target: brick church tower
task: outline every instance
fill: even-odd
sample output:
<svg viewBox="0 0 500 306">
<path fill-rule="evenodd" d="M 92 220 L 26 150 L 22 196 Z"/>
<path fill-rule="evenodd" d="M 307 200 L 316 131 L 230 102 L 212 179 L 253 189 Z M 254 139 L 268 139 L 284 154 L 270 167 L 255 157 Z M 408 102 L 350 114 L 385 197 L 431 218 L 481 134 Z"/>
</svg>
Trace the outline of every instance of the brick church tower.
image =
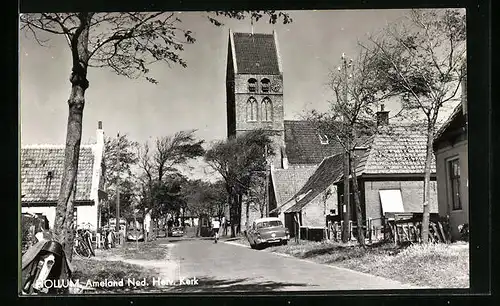
<svg viewBox="0 0 500 306">
<path fill-rule="evenodd" d="M 230 29 L 229 34 L 226 78 L 227 112 L 227 119 L 228 137 L 233 137 L 247 131 L 260 128 L 274 132 L 273 140 L 275 155 L 272 163 L 274 167 L 282 168 L 281 153 L 284 149 L 284 114 L 283 91 L 283 74 L 276 33 L 268 34 L 254 33 L 233 33 Z"/>
</svg>

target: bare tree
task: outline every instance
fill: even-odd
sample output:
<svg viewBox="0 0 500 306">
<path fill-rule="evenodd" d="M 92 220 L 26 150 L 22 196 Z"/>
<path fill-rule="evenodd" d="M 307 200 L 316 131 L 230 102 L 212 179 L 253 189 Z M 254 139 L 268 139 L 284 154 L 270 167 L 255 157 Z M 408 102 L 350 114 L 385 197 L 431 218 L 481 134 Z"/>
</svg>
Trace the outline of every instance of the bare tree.
<svg viewBox="0 0 500 306">
<path fill-rule="evenodd" d="M 376 133 L 377 127 L 374 123 L 374 110 L 379 102 L 389 97 L 391 93 L 382 93 L 380 89 L 383 84 L 379 80 L 374 73 L 372 56 L 362 49 L 356 59 L 347 59 L 344 53 L 341 57 L 341 65 L 335 70 L 330 73 L 329 85 L 333 93 L 333 98 L 330 102 L 330 110 L 324 114 L 313 110 L 308 116 L 308 120 L 314 123 L 319 132 L 327 137 L 327 140 L 336 141 L 341 145 L 346 155 L 344 174 L 344 203 L 348 203 L 347 199 L 350 195 L 350 183 L 352 185 L 358 230 L 358 241 L 361 246 L 365 245 L 364 233 L 362 229 L 363 222 L 360 198 L 356 170 L 357 159 L 356 150 L 370 136 Z M 346 207 L 343 232 L 343 241 L 346 242 L 349 237 L 349 230 L 348 226 L 350 207 Z"/>
<path fill-rule="evenodd" d="M 466 27 L 465 12 L 458 10 L 413 10 L 405 20 L 396 24 L 390 25 L 378 36 L 374 35 L 370 37 L 368 42 L 361 45 L 376 61 L 377 78 L 387 84 L 385 91 L 400 95 L 403 99 L 402 108 L 415 121 L 422 119 L 425 124 L 427 137 L 425 166 L 424 173 L 422 241 L 428 242 L 430 210 L 428 205 L 430 196 L 430 179 L 432 155 L 432 144 L 437 128 L 438 115 L 444 106 L 451 101 L 456 99 L 462 82 L 466 74 Z"/>
<path fill-rule="evenodd" d="M 72 69 L 70 77 L 71 90 L 68 102 L 69 112 L 67 125 L 65 159 L 60 192 L 56 209 L 56 215 L 54 227 L 55 237 L 63 246 L 70 260 L 74 243 L 73 216 L 74 204 L 71 197 L 74 187 L 79 157 L 82 131 L 82 120 L 85 103 L 85 93 L 89 86 L 87 72 L 89 67 L 108 68 L 121 75 L 131 78 L 143 77 L 154 84 L 159 83 L 149 75 L 148 66 L 155 62 L 176 63 L 186 68 L 187 64 L 180 56 L 185 44 L 195 43 L 195 39 L 190 31 L 181 27 L 181 20 L 172 12 L 134 12 L 112 13 L 80 12 L 78 13 L 33 13 L 20 15 L 21 31 L 32 36 L 39 44 L 44 45 L 47 41 L 40 38 L 40 32 L 50 36 L 59 35 L 65 38 L 72 56 Z M 270 11 L 239 12 L 231 11 L 206 12 L 206 16 L 211 23 L 217 26 L 222 26 L 221 17 L 243 19 L 250 15 L 253 19 L 257 20 L 267 15 L 271 24 L 281 20 L 285 23 L 291 22 L 291 18 L 285 13 Z"/>
</svg>

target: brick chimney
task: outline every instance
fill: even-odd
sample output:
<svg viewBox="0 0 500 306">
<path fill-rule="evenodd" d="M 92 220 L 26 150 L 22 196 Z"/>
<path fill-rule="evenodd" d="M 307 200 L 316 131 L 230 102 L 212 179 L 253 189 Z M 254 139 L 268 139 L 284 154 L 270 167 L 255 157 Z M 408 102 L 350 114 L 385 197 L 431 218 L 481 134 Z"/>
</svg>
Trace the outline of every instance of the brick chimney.
<svg viewBox="0 0 500 306">
<path fill-rule="evenodd" d="M 389 111 L 385 111 L 384 108 L 385 108 L 384 104 L 381 104 L 380 111 L 379 110 L 376 114 L 377 118 L 377 127 L 380 126 L 385 126 L 389 124 L 389 116 L 388 118 Z"/>
<path fill-rule="evenodd" d="M 102 121 L 98 121 L 98 126 L 96 132 L 96 145 L 100 147 L 100 149 L 104 149 L 104 132 L 102 126 Z"/>
<path fill-rule="evenodd" d="M 288 169 L 288 159 L 286 153 L 285 147 L 281 147 L 282 166 L 282 169 Z"/>
</svg>

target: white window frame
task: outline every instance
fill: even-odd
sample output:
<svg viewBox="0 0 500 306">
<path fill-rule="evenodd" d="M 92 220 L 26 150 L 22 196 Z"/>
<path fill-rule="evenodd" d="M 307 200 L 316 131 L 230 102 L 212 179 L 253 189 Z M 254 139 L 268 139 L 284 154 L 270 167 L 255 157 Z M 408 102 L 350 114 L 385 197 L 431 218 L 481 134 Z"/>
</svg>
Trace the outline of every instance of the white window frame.
<svg viewBox="0 0 500 306">
<path fill-rule="evenodd" d="M 446 182 L 447 190 L 448 206 L 451 212 L 463 211 L 462 197 L 461 182 L 462 177 L 460 171 L 461 161 L 460 163 L 460 158 L 457 154 L 455 156 L 445 159 L 446 165 L 445 164 L 446 172 Z M 452 181 L 451 173 L 452 175 L 451 163 L 457 161 L 459 169 L 458 184 L 458 195 L 459 207 L 455 209 L 454 203 L 454 199 Z"/>
</svg>

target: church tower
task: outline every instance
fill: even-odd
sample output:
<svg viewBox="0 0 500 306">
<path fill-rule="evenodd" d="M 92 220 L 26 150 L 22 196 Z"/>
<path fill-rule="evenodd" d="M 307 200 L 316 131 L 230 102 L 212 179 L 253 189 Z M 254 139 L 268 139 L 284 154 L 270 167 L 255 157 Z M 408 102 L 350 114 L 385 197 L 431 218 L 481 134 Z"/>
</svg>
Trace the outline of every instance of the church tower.
<svg viewBox="0 0 500 306">
<path fill-rule="evenodd" d="M 276 33 L 269 34 L 253 33 L 233 33 L 230 29 L 229 34 L 226 78 L 227 114 L 228 137 L 233 137 L 242 133 L 259 128 L 274 132 L 277 136 L 272 136 L 273 140 L 275 156 L 272 165 L 281 168 L 282 164 L 281 154 L 284 147 L 284 116 L 283 93 L 283 74 Z"/>
</svg>

